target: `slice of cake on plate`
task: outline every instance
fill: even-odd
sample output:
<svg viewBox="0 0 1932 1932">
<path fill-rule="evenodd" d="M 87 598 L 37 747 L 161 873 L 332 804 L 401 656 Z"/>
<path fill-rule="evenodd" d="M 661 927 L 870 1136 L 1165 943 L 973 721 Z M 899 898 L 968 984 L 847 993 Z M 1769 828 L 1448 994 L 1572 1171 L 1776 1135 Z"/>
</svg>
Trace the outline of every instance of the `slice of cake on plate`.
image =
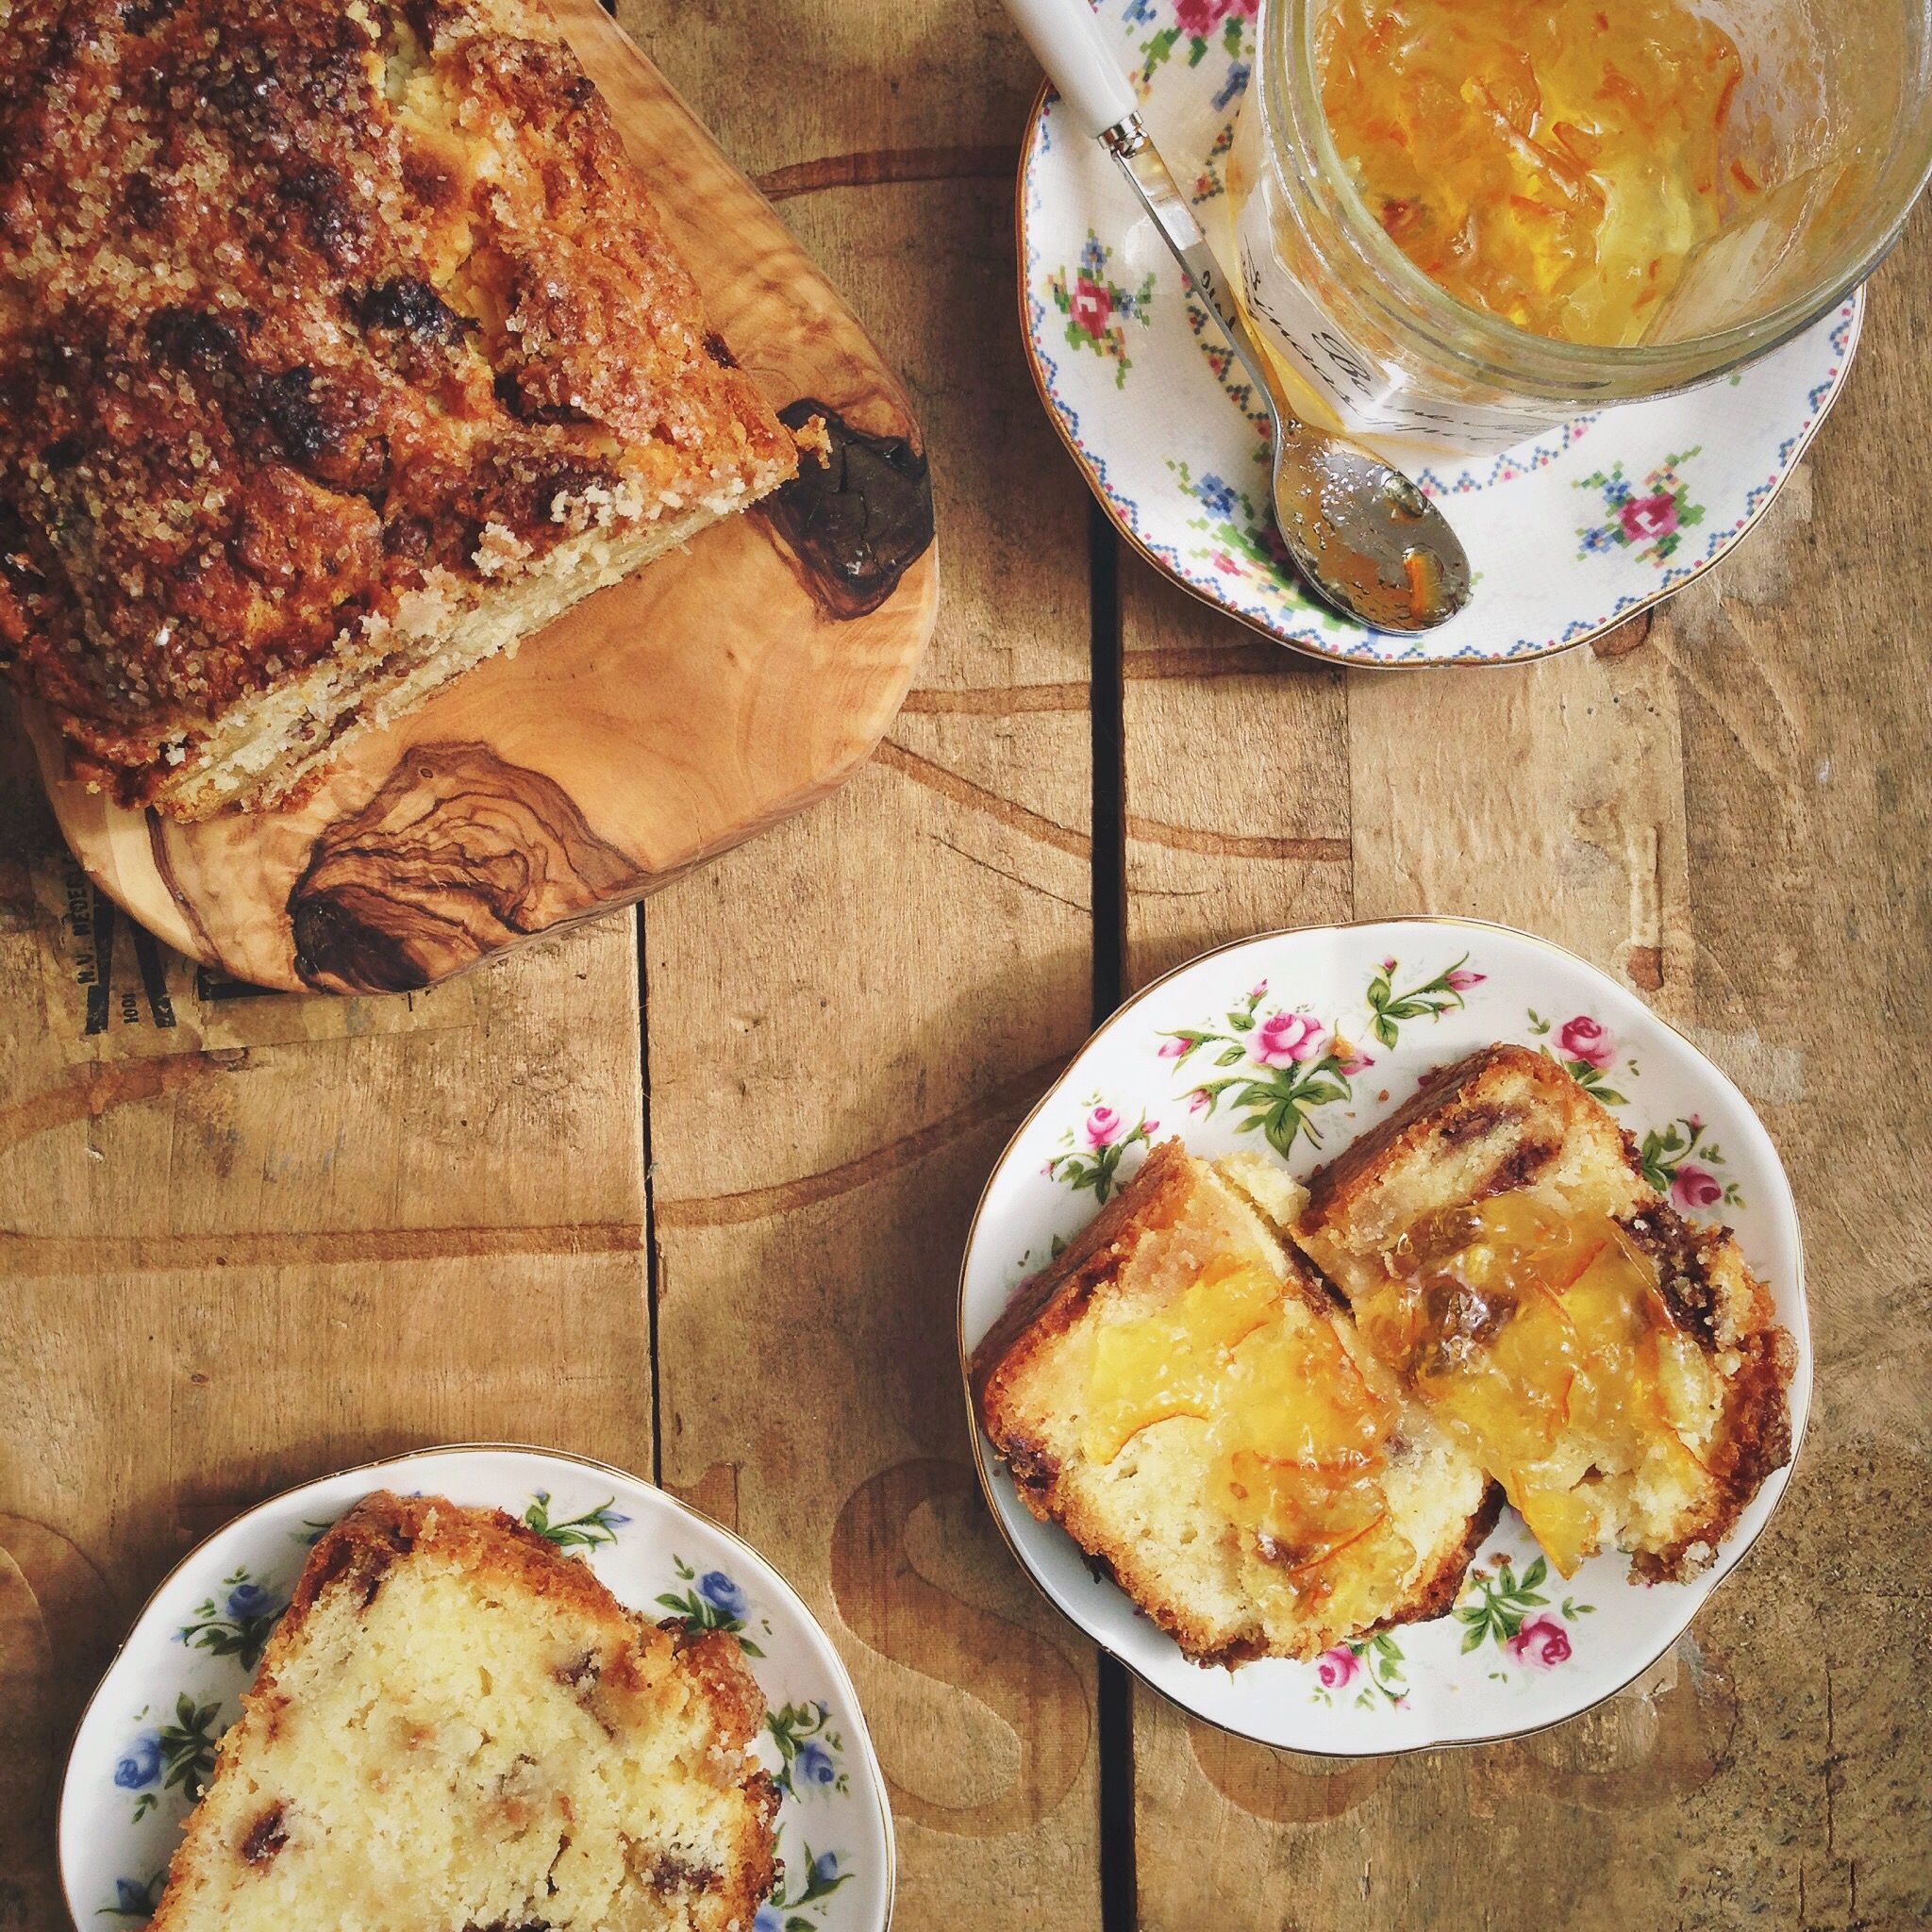
<svg viewBox="0 0 1932 1932">
<path fill-rule="evenodd" d="M 590 1928 L 746 1932 L 774 1879 L 775 1786 L 748 1755 L 766 1707 L 734 1637 L 715 1630 L 689 1640 L 624 1608 L 587 1566 L 501 1512 L 375 1492 L 318 1540 L 174 1858 L 153 1932 L 334 1932 L 345 1925 L 370 1932 L 590 1932 Z"/>
<path fill-rule="evenodd" d="M 1624 1549 L 1645 1578 L 1680 1580 L 1706 1567 L 1757 1489 L 1791 1453 L 1787 1393 L 1796 1352 L 1728 1228 L 1689 1224 L 1644 1176 L 1634 1143 L 1601 1105 L 1546 1054 L 1499 1043 L 1437 1074 L 1401 1109 L 1309 1178 L 1309 1199 L 1293 1230 L 1304 1250 L 1348 1298 L 1366 1346 L 1499 1482 L 1564 1575 L 1599 1549 Z"/>
<path fill-rule="evenodd" d="M 1061 1525 L 1196 1662 L 1228 1664 L 1261 1656 L 1310 1658 L 1345 1637 L 1446 1610 L 1501 1502 L 1474 1459 L 1358 1341 L 1346 1313 L 1283 1237 L 1305 1197 L 1286 1174 L 1257 1155 L 1207 1162 L 1170 1141 L 1155 1148 L 1123 1191 L 1017 1300 L 974 1354 L 974 1378 L 980 1421 L 1034 1516 Z"/>
<path fill-rule="evenodd" d="M 351 733 L 395 719 L 447 680 L 783 481 L 797 465 L 791 440 L 706 320 L 696 288 L 623 149 L 609 113 L 541 0 L 286 0 L 266 8 L 240 0 L 20 0 L 0 10 L 0 665 L 58 724 L 75 777 L 182 820 L 289 798 Z"/>
</svg>

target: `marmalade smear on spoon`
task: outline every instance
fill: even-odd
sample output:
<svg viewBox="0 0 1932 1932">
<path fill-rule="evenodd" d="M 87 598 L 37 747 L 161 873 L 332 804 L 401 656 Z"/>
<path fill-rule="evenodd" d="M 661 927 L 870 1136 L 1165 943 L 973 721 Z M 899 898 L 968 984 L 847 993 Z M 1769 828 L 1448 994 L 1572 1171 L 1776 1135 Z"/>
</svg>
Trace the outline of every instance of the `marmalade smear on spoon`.
<svg viewBox="0 0 1932 1932">
<path fill-rule="evenodd" d="M 1694 1341 L 1679 1330 L 1659 1290 L 1657 1267 L 1613 1219 L 1603 1213 L 1565 1216 L 1518 1191 L 1424 1216 L 1407 1231 L 1388 1258 L 1388 1282 L 1355 1304 L 1359 1330 L 1373 1351 L 1403 1377 L 1502 1486 L 1538 1541 L 1565 1577 L 1600 1546 L 1604 1525 L 1590 1491 L 1607 1477 L 1665 1487 L 1702 1472 L 1695 1449 L 1709 1442 L 1722 1395 L 1714 1373 Z"/>
<path fill-rule="evenodd" d="M 1721 28 L 1678 0 L 1336 0 L 1318 31 L 1318 69 L 1330 132 L 1369 207 L 1408 258 L 1455 298 L 1536 334 L 1593 345 L 1627 345 L 1641 340 L 1694 250 L 1761 187 L 1743 160 L 1726 158 L 1723 124 L 1742 73 L 1738 47 Z"/>
</svg>

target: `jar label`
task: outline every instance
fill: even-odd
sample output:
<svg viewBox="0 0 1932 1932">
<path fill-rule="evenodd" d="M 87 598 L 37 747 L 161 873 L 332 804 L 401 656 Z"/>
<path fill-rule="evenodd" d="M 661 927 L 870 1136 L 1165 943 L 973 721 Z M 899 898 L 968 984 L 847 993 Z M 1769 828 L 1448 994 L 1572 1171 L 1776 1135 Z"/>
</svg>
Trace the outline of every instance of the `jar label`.
<svg viewBox="0 0 1932 1932">
<path fill-rule="evenodd" d="M 1349 341 L 1280 262 L 1274 246 L 1276 186 L 1264 172 L 1241 208 L 1236 229 L 1242 303 L 1269 341 L 1329 405 L 1348 429 L 1360 433 L 1413 437 L 1468 456 L 1498 453 L 1566 419 L 1541 418 L 1445 399 L 1419 391 L 1397 371 Z"/>
</svg>

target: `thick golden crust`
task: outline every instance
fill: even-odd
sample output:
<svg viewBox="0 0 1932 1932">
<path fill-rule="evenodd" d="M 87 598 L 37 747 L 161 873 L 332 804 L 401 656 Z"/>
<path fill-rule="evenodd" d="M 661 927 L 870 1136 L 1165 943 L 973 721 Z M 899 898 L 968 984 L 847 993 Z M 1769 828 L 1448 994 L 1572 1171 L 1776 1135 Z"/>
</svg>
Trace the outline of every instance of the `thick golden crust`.
<svg viewBox="0 0 1932 1932">
<path fill-rule="evenodd" d="M 0 663 L 52 709 L 82 767 L 122 795 L 195 816 L 257 786 L 272 792 L 354 715 L 360 686 L 419 671 L 409 700 L 484 652 L 474 637 L 447 649 L 460 616 L 546 570 L 582 595 L 611 559 L 583 555 L 587 532 L 636 561 L 626 532 L 687 530 L 776 486 L 796 463 L 789 437 L 705 322 L 697 293 L 623 153 L 608 111 L 540 0 L 19 0 L 0 14 Z M 276 760 L 241 757 L 219 786 L 193 786 L 198 762 L 236 753 L 217 727 L 237 712 L 289 741 Z M 287 688 L 297 700 L 285 711 L 245 702 Z M 438 639 L 447 647 L 433 676 L 420 661 Z"/>
<path fill-rule="evenodd" d="M 719 1807 L 727 1820 L 724 1860 L 700 1866 L 691 1852 L 699 1838 L 672 1836 L 655 1808 L 624 1820 L 633 1878 L 653 1902 L 645 1923 L 717 1931 L 747 1924 L 775 1881 L 776 1786 L 742 1756 L 763 1724 L 764 1701 L 734 1640 L 724 1632 L 675 1633 L 624 1608 L 590 1569 L 504 1512 L 374 1491 L 319 1539 L 267 1647 L 240 1720 L 223 1739 L 208 1791 L 190 1818 L 152 1924 L 157 1932 L 193 1932 L 212 1923 L 328 1921 L 331 1902 L 312 1890 L 340 1882 L 358 1851 L 358 1818 L 375 1817 L 385 1839 L 423 1823 L 409 1814 L 391 1737 L 400 1725 L 407 1755 L 460 1753 L 464 1744 L 425 1723 L 410 1682 L 391 1678 L 353 1719 L 354 1740 L 341 1739 L 321 1789 L 293 1780 L 275 1749 L 313 1739 L 318 1721 L 303 1707 L 318 1694 L 316 1644 L 325 1649 L 325 1679 L 350 1667 L 342 1647 L 342 1613 L 360 1630 L 386 1590 L 414 1563 L 461 1576 L 469 1595 L 460 1608 L 445 1595 L 439 1617 L 407 1625 L 416 1645 L 455 1646 L 475 1682 L 508 1678 L 526 1644 L 546 1657 L 551 1694 L 588 1712 L 603 1736 L 660 1756 L 667 1724 L 679 1740 L 676 1776 L 711 1791 L 712 1827 L 704 1840 L 715 1857 Z M 573 1811 L 568 1789 L 550 1796 L 545 1781 L 562 1771 L 539 1753 L 516 1757 L 475 1842 L 455 1844 L 459 1862 L 481 1868 L 523 1829 L 541 1836 L 545 1803 L 593 1830 L 590 1810 Z M 259 1892 L 301 1851 L 312 1859 L 279 1896 Z M 315 1810 L 325 1799 L 336 1849 L 315 1854 Z M 523 1742 L 517 1713 L 498 1710 L 495 1720 L 510 1726 L 505 1748 Z M 452 1772 L 451 1813 L 461 1804 L 465 1772 Z M 551 1907 L 555 1924 L 565 1924 L 567 1895 Z M 391 1916 L 422 1906 L 397 1897 Z M 385 1670 L 408 1670 L 390 1652 Z"/>
<path fill-rule="evenodd" d="M 1407 1104 L 1309 1178 L 1309 1199 L 1294 1235 L 1325 1275 L 1353 1301 L 1385 1281 L 1384 1257 L 1407 1227 L 1425 1213 L 1522 1190 L 1561 1209 L 1610 1214 L 1657 1265 L 1659 1288 L 1678 1328 L 1696 1341 L 1722 1379 L 1723 1404 L 1710 1442 L 1699 1445 L 1705 1478 L 1675 1513 L 1668 1533 L 1625 1543 L 1638 1574 L 1659 1580 L 1683 1578 L 1706 1567 L 1767 1474 L 1790 1459 L 1791 1448 L 1787 1390 L 1795 1365 L 1794 1344 L 1776 1324 L 1771 1291 L 1752 1274 L 1729 1228 L 1689 1224 L 1644 1177 L 1635 1142 L 1598 1102 L 1550 1057 L 1518 1044 L 1489 1046 L 1433 1074 Z"/>
<path fill-rule="evenodd" d="M 1314 1601 L 1294 1602 L 1278 1588 L 1256 1541 L 1218 1517 L 1206 1501 L 1205 1425 L 1182 1417 L 1152 1424 L 1104 1471 L 1087 1463 L 1081 1449 L 1087 1334 L 1107 1310 L 1157 1307 L 1217 1261 L 1259 1266 L 1288 1283 L 1301 1320 L 1330 1324 L 1384 1398 L 1400 1405 L 1399 1391 L 1356 1349 L 1341 1303 L 1280 1234 L 1271 1209 L 1237 1159 L 1210 1166 L 1172 1140 L 1156 1146 L 1132 1178 L 1042 1274 L 1026 1283 L 974 1355 L 973 1378 L 979 1419 L 1032 1515 L 1061 1527 L 1194 1662 L 1221 1667 L 1269 1655 L 1307 1657 L 1364 1628 L 1440 1614 L 1449 1603 L 1497 1507 L 1479 1474 L 1418 1410 L 1405 1410 L 1400 1452 L 1388 1475 L 1391 1502 L 1417 1553 L 1414 1574 L 1360 1624 L 1338 1622 Z"/>
</svg>

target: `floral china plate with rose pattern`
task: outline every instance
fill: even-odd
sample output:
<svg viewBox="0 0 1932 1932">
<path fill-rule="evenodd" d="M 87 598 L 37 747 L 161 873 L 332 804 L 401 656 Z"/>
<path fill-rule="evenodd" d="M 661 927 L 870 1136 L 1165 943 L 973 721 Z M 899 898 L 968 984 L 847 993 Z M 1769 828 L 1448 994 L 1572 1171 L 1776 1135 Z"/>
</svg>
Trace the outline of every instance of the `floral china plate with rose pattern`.
<svg viewBox="0 0 1932 1932">
<path fill-rule="evenodd" d="M 778 1573 L 734 1535 L 643 1480 L 581 1457 L 507 1445 L 466 1445 L 427 1450 L 341 1473 L 291 1491 L 250 1510 L 192 1550 L 152 1595 L 92 1700 L 75 1735 L 64 1780 L 58 1837 L 62 1882 L 75 1925 L 136 1928 L 153 1914 L 181 1827 L 314 1541 L 353 1504 L 378 1487 L 503 1508 L 591 1568 L 624 1604 L 658 1621 L 673 1619 L 735 1633 L 769 1703 L 756 1755 L 779 1785 L 779 1884 L 745 1932 L 885 1932 L 893 1892 L 893 1842 L 881 1774 L 845 1668 L 805 1605 Z"/>
<path fill-rule="evenodd" d="M 1369 665 L 1515 661 L 1584 642 L 1656 602 L 1717 561 L 1762 515 L 1837 398 L 1857 345 L 1863 308 L 1862 289 L 1794 340 L 1740 372 L 1684 393 L 1586 414 L 1494 457 L 1433 458 L 1398 440 L 1366 439 L 1446 506 L 1472 561 L 1475 594 L 1465 612 L 1422 636 L 1374 633 L 1313 602 L 1300 588 L 1271 523 L 1268 424 L 1238 365 L 1112 160 L 1043 92 L 1023 142 L 1018 194 L 1021 315 L 1030 364 L 1052 420 L 1121 533 L 1169 577 L 1284 643 L 1326 658 Z M 1226 168 L 1235 120 L 1251 74 L 1258 0 L 1097 0 L 1097 18 L 1141 99 L 1141 112 L 1223 263 L 1234 260 Z"/>
<path fill-rule="evenodd" d="M 1014 1295 L 1129 1177 L 1151 1145 L 1174 1134 L 1202 1157 L 1257 1149 L 1303 1178 L 1409 1098 L 1426 1073 L 1496 1041 L 1546 1051 L 1597 1096 L 1636 1141 L 1647 1177 L 1690 1220 L 1730 1224 L 1796 1344 L 1798 1360 L 1790 1396 L 1794 1444 L 1808 1412 L 1812 1369 L 1796 1208 L 1775 1148 L 1746 1100 L 1729 1079 L 1629 991 L 1560 947 L 1512 929 L 1473 922 L 1422 918 L 1270 933 L 1208 953 L 1151 985 L 1095 1033 L 1011 1141 L 986 1187 L 969 1237 L 958 1304 L 962 1366 Z M 1218 1726 L 1267 1744 L 1334 1756 L 1371 1755 L 1523 1734 L 1581 1712 L 1627 1684 L 1662 1655 L 1763 1529 L 1787 1484 L 1789 1466 L 1767 1479 L 1707 1571 L 1687 1585 L 1631 1582 L 1627 1557 L 1593 1557 L 1566 1582 L 1549 1566 L 1511 1509 L 1480 1549 L 1447 1615 L 1340 1644 L 1311 1662 L 1262 1658 L 1232 1670 L 1195 1666 L 1060 1530 L 1031 1516 L 974 1420 L 981 1478 L 1002 1532 L 1038 1584 L 1072 1621 L 1172 1700 Z"/>
</svg>

